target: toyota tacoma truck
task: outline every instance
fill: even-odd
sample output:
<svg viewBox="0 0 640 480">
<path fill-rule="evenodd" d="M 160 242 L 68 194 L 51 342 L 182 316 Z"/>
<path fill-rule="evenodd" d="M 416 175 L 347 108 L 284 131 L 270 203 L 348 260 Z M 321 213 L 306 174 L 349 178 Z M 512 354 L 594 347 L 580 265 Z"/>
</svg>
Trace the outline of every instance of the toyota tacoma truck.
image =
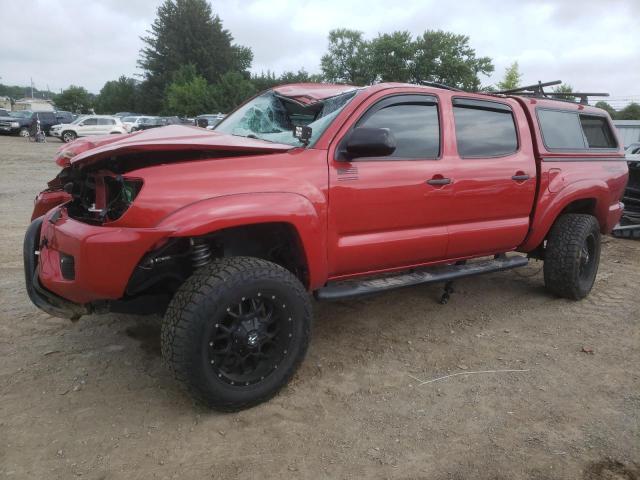
<svg viewBox="0 0 640 480">
<path fill-rule="evenodd" d="M 162 315 L 161 338 L 163 358 L 174 376 L 197 398 L 212 408 L 228 411 L 249 407 L 272 397 L 294 374 L 308 347 L 312 322 L 311 295 L 320 300 L 344 299 L 429 282 L 448 283 L 462 277 L 520 267 L 532 258 L 544 260 L 544 283 L 555 296 L 578 300 L 586 296 L 594 285 L 601 249 L 601 235 L 609 233 L 620 218 L 628 167 L 608 114 L 592 106 L 553 99 L 535 91 L 504 94 L 471 93 L 444 87 L 387 83 L 361 88 L 344 85 L 298 84 L 277 87 L 253 97 L 225 118 L 213 132 L 179 124 L 121 136 L 87 137 L 63 146 L 55 157 L 62 170 L 37 197 L 32 220 L 24 241 L 24 256 L 27 291 L 34 305 L 54 316 L 75 319 L 92 313 L 125 312 Z"/>
</svg>

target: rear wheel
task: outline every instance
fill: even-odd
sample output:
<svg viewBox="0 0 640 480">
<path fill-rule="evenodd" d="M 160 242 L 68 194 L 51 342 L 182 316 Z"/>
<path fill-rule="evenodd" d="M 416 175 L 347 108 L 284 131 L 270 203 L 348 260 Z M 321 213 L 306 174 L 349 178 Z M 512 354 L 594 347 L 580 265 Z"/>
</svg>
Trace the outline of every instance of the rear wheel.
<svg viewBox="0 0 640 480">
<path fill-rule="evenodd" d="M 278 265 L 256 258 L 236 257 L 218 260 L 196 272 L 178 291 L 169 306 L 162 325 L 162 350 L 165 361 L 174 375 L 194 397 L 212 408 L 225 411 L 235 411 L 258 404 L 272 397 L 288 382 L 305 356 L 310 336 L 312 314 L 309 297 L 303 286 L 293 274 Z"/>
<path fill-rule="evenodd" d="M 597 219 L 591 215 L 583 214 L 564 214 L 557 219 L 549 234 L 545 251 L 544 272 L 545 287 L 558 296 L 577 300 L 586 297 L 593 287 L 599 264 L 601 245 L 599 226 Z"/>
<path fill-rule="evenodd" d="M 72 131 L 64 131 L 61 136 L 62 140 L 66 143 L 69 143 L 75 140 L 77 137 L 76 133 Z"/>
</svg>

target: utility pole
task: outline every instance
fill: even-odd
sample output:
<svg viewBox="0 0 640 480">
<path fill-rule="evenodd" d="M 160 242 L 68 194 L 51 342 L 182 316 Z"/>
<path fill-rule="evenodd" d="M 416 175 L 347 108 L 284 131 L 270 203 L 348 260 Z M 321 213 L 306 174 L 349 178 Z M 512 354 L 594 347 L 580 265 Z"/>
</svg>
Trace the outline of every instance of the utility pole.
<svg viewBox="0 0 640 480">
<path fill-rule="evenodd" d="M 32 77 L 30 78 L 31 84 L 31 98 L 34 98 L 34 95 L 33 90 L 34 86 L 33 82 Z"/>
</svg>

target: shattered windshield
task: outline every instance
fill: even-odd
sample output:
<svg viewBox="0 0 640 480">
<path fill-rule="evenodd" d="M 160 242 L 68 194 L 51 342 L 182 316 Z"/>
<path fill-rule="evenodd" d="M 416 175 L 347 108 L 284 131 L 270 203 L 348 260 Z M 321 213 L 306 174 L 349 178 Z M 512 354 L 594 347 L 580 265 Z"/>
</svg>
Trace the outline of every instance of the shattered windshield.
<svg viewBox="0 0 640 480">
<path fill-rule="evenodd" d="M 312 135 L 309 143 L 313 144 L 331 123 L 338 114 L 356 94 L 355 90 L 308 105 L 302 105 L 290 99 L 279 96 L 273 92 L 267 92 L 253 99 L 231 114 L 215 128 L 216 131 L 233 135 L 259 139 L 296 146 L 303 146 L 302 142 L 293 135 L 294 127 L 299 126 L 307 126 L 312 128 Z"/>
</svg>

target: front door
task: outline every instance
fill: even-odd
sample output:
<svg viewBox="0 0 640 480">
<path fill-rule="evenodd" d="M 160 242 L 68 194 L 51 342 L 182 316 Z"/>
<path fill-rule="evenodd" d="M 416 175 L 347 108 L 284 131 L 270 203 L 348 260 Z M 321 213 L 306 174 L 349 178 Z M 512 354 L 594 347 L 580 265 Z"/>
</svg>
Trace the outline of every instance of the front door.
<svg viewBox="0 0 640 480">
<path fill-rule="evenodd" d="M 441 132 L 438 102 L 436 96 L 403 94 L 383 98 L 366 110 L 355 123 L 354 127 L 387 128 L 395 135 L 397 147 L 393 154 L 385 157 L 363 157 L 346 161 L 337 154 L 329 161 L 329 273 L 332 278 L 416 265 L 443 258 L 446 253 L 448 235 L 447 224 L 452 188 L 448 182 L 450 166 L 441 155 Z"/>
</svg>

